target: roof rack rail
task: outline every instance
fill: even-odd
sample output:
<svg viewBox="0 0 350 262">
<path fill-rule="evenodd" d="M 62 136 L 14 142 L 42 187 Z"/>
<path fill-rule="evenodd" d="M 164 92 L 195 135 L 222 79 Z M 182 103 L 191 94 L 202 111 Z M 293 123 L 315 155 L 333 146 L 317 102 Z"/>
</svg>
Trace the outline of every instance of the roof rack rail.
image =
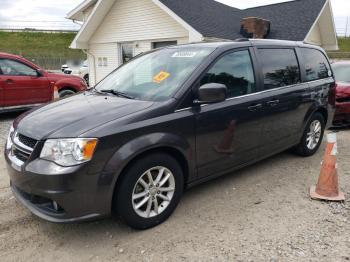
<svg viewBox="0 0 350 262">
<path fill-rule="evenodd" d="M 237 38 L 239 39 L 235 39 L 234 41 L 239 42 L 246 42 L 250 40 L 247 38 Z"/>
</svg>

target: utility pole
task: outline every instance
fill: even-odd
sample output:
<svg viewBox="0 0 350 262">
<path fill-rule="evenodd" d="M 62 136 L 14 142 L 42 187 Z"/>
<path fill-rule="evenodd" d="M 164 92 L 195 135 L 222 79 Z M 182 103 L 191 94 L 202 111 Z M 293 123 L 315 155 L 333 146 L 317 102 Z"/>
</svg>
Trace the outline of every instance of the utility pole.
<svg viewBox="0 0 350 262">
<path fill-rule="evenodd" d="M 345 29 L 345 38 L 347 38 L 348 27 L 349 17 L 347 17 Z"/>
</svg>

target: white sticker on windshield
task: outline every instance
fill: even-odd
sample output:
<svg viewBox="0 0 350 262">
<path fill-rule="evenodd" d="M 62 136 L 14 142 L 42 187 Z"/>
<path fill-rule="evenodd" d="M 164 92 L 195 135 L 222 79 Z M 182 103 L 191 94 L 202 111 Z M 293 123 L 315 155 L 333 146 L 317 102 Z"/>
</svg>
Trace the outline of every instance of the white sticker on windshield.
<svg viewBox="0 0 350 262">
<path fill-rule="evenodd" d="M 191 58 L 195 56 L 196 56 L 197 52 L 186 51 L 183 51 L 179 52 L 175 52 L 172 56 L 172 57 L 177 58 Z"/>
</svg>

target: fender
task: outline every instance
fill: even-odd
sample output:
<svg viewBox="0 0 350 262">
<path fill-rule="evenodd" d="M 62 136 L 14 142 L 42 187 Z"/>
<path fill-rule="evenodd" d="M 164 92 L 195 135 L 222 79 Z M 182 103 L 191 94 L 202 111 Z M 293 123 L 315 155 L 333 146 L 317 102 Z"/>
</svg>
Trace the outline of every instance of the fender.
<svg viewBox="0 0 350 262">
<path fill-rule="evenodd" d="M 73 89 L 77 92 L 81 91 L 82 89 L 82 87 L 79 80 L 75 79 L 66 78 L 59 80 L 55 83 L 55 86 L 57 86 L 58 90 L 59 91 L 63 89 L 68 87 Z"/>
<path fill-rule="evenodd" d="M 138 156 L 147 151 L 159 148 L 169 148 L 175 150 L 183 156 L 186 161 L 188 165 L 188 175 L 189 179 L 192 178 L 195 172 L 194 166 L 189 165 L 195 161 L 189 161 L 192 157 L 192 150 L 188 142 L 182 138 L 174 134 L 168 133 L 152 133 L 134 139 L 130 141 L 117 150 L 110 159 L 105 166 L 100 179 L 103 179 L 99 183 L 113 185 L 109 187 L 109 198 L 111 202 L 112 200 L 115 186 L 119 177 L 126 166 L 134 159 Z"/>
</svg>

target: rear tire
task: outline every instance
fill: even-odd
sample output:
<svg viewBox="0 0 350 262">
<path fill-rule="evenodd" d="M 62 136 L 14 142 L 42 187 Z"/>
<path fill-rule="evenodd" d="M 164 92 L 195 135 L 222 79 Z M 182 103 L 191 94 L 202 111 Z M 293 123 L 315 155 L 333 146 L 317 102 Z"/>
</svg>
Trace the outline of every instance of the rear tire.
<svg viewBox="0 0 350 262">
<path fill-rule="evenodd" d="M 311 156 L 315 154 L 319 148 L 322 142 L 324 134 L 325 128 L 325 120 L 322 114 L 320 113 L 314 113 L 308 122 L 306 126 L 301 140 L 299 144 L 294 148 L 294 152 L 299 155 L 305 157 Z"/>
<path fill-rule="evenodd" d="M 184 181 L 182 169 L 176 159 L 169 155 L 160 153 L 153 153 L 136 160 L 126 171 L 123 175 L 121 182 L 117 185 L 117 189 L 114 196 L 113 209 L 117 211 L 118 215 L 130 226 L 136 229 L 147 229 L 158 225 L 166 220 L 173 212 L 178 204 L 183 192 Z"/>
<path fill-rule="evenodd" d="M 62 98 L 76 94 L 76 92 L 72 90 L 66 89 L 59 91 L 59 96 L 61 100 Z"/>
</svg>

